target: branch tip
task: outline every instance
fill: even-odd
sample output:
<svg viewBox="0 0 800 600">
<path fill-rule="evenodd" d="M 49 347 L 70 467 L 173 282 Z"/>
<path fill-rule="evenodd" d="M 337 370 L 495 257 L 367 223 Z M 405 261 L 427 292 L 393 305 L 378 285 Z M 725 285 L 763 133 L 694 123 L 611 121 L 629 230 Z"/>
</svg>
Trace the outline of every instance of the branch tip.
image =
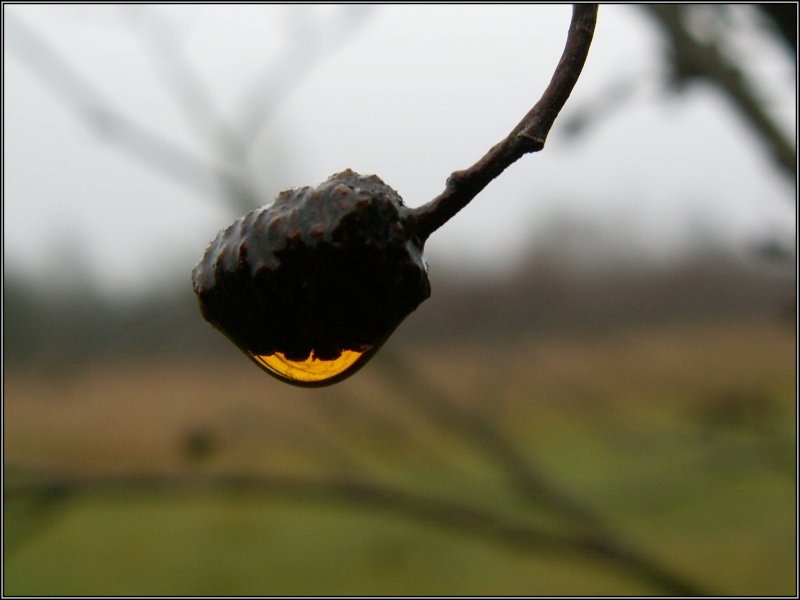
<svg viewBox="0 0 800 600">
<path fill-rule="evenodd" d="M 445 190 L 425 205 L 411 211 L 411 219 L 419 237 L 423 240 L 450 219 L 508 167 L 526 153 L 540 151 L 555 120 L 564 105 L 576 83 L 587 58 L 594 32 L 598 8 L 598 4 L 575 4 L 564 50 L 551 80 L 540 99 L 505 139 L 491 148 L 481 159 L 468 169 L 453 172 L 447 180 Z"/>
</svg>

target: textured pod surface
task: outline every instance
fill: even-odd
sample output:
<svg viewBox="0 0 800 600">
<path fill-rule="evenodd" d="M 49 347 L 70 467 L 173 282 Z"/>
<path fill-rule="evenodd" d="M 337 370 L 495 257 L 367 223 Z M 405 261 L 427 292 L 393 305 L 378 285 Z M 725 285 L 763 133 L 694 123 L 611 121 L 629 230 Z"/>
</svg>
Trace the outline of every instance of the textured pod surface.
<svg viewBox="0 0 800 600">
<path fill-rule="evenodd" d="M 332 176 L 316 188 L 306 187 L 281 192 L 272 204 L 252 211 L 218 234 L 191 275 L 204 317 L 249 354 L 264 355 L 280 353 L 290 360 L 301 361 L 312 355 L 321 360 L 334 360 L 345 351 L 365 352 L 379 346 L 408 314 L 431 294 L 421 244 L 403 221 L 408 211 L 399 195 L 376 176 L 362 176 L 348 170 Z"/>
</svg>

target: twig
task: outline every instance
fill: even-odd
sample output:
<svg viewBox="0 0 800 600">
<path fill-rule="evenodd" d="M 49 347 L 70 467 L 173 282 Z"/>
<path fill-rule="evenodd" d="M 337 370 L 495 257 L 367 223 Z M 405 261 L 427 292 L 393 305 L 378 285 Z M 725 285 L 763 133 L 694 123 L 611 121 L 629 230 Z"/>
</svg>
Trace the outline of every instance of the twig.
<svg viewBox="0 0 800 600">
<path fill-rule="evenodd" d="M 626 571 L 642 577 L 642 571 L 648 572 L 651 579 L 658 573 L 663 588 L 677 594 L 684 594 L 694 587 L 679 576 L 654 563 L 638 550 L 628 546 L 618 539 L 604 519 L 584 503 L 572 497 L 550 481 L 532 461 L 523 455 L 515 445 L 500 431 L 489 422 L 470 413 L 396 355 L 384 348 L 379 363 L 385 366 L 385 372 L 390 381 L 403 390 L 401 397 L 407 402 L 412 404 L 432 421 L 441 425 L 479 447 L 503 469 L 512 486 L 528 501 L 563 519 L 565 523 L 583 529 L 596 547 L 601 547 Z"/>
<path fill-rule="evenodd" d="M 154 11 L 146 11 L 147 7 L 140 6 L 134 7 L 121 7 L 133 25 L 138 27 L 143 35 L 143 41 L 149 41 L 145 46 L 157 71 L 161 76 L 165 85 L 173 94 L 186 116 L 189 125 L 205 136 L 216 158 L 232 176 L 220 179 L 220 184 L 225 192 L 235 197 L 242 195 L 241 190 L 247 190 L 246 194 L 250 199 L 243 208 L 248 209 L 262 204 L 256 185 L 246 167 L 247 150 L 242 137 L 229 124 L 214 102 L 212 94 L 183 53 L 176 35 L 165 20 Z"/>
<path fill-rule="evenodd" d="M 786 45 L 790 50 L 790 54 L 796 65 L 797 42 L 798 6 L 796 2 L 778 2 L 774 3 L 759 3 L 756 6 L 766 18 L 781 37 Z"/>
<path fill-rule="evenodd" d="M 476 163 L 468 169 L 452 173 L 447 181 L 445 190 L 438 196 L 426 204 L 410 212 L 408 225 L 414 229 L 422 241 L 461 210 L 496 177 L 524 154 L 541 150 L 544 146 L 549 131 L 577 81 L 587 57 L 594 31 L 597 15 L 597 4 L 575 4 L 564 51 L 549 84 L 541 98 L 505 139 L 493 147 Z"/>
<path fill-rule="evenodd" d="M 394 352 L 384 347 L 377 365 L 383 368 L 384 376 L 391 386 L 402 391 L 400 395 L 405 402 L 411 405 L 429 420 L 466 440 L 479 448 L 499 465 L 514 488 L 525 498 L 548 510 L 551 514 L 566 518 L 570 522 L 595 531 L 607 529 L 598 515 L 564 492 L 551 482 L 531 460 L 525 457 L 513 443 L 488 420 L 470 412 Z"/>
<path fill-rule="evenodd" d="M 581 106 L 574 106 L 569 117 L 564 119 L 560 123 L 560 130 L 564 136 L 577 136 L 590 127 L 610 118 L 623 109 L 628 107 L 650 82 L 652 78 L 646 72 L 626 74 L 614 81 L 607 82 L 604 88 L 598 91 Z"/>
<path fill-rule="evenodd" d="M 144 49 L 152 58 L 153 65 L 161 76 L 165 86 L 170 89 L 186 115 L 189 125 L 206 135 L 215 150 L 229 161 L 235 160 L 240 161 L 244 155 L 240 141 L 216 105 L 210 91 L 185 56 L 180 46 L 180 41 L 175 32 L 161 15 L 145 6 L 121 5 L 120 8 L 129 23 L 141 33 Z"/>
<path fill-rule="evenodd" d="M 715 45 L 698 41 L 689 34 L 681 19 L 681 12 L 687 7 L 657 3 L 642 5 L 656 20 L 670 40 L 670 46 L 673 52 L 672 61 L 676 76 L 685 78 L 696 77 L 703 77 L 719 87 L 727 96 L 759 137 L 776 163 L 785 175 L 794 180 L 796 176 L 797 163 L 796 152 L 763 108 L 748 84 L 740 70 L 731 65 Z"/>
<path fill-rule="evenodd" d="M 242 183 L 240 178 L 220 167 L 207 164 L 180 147 L 160 137 L 113 108 L 113 104 L 88 82 L 48 44 L 39 35 L 18 19 L 12 19 L 6 14 L 5 32 L 9 41 L 19 50 L 18 55 L 65 103 L 85 124 L 99 135 L 114 143 L 118 147 L 179 182 L 216 200 L 221 200 L 217 185 L 228 191 L 227 200 L 237 212 L 251 209 L 260 203 L 256 192 Z"/>
<path fill-rule="evenodd" d="M 239 125 L 241 142 L 244 148 L 252 148 L 268 119 L 291 93 L 302 84 L 322 61 L 328 59 L 355 37 L 356 32 L 365 24 L 374 7 L 369 5 L 341 6 L 338 12 L 339 22 L 325 22 L 324 31 L 334 39 L 322 49 L 316 44 L 320 37 L 320 31 L 295 33 L 269 65 L 247 88 L 239 108 Z M 305 26 L 309 23 L 305 19 L 300 25 Z"/>
<path fill-rule="evenodd" d="M 623 553 L 591 535 L 554 533 L 525 523 L 518 523 L 483 509 L 452 501 L 413 493 L 372 481 L 292 476 L 233 474 L 198 474 L 187 476 L 155 473 L 84 477 L 58 477 L 45 482 L 22 483 L 5 487 L 4 493 L 8 498 L 29 495 L 52 502 L 62 501 L 77 493 L 96 492 L 123 492 L 127 494 L 138 491 L 151 493 L 188 492 L 208 490 L 242 493 L 269 494 L 293 501 L 335 504 L 385 510 L 433 524 L 447 527 L 476 538 L 517 548 L 526 551 L 543 551 L 549 555 L 578 556 L 608 562 L 638 577 L 641 581 L 674 595 L 702 595 L 697 587 L 677 578 L 659 566 L 641 558 Z"/>
</svg>

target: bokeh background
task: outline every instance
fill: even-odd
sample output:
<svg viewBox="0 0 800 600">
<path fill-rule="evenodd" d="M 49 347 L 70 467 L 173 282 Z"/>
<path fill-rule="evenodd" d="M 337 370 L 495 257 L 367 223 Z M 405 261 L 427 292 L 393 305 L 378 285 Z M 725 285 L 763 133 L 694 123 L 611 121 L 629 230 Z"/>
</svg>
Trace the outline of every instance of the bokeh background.
<svg viewBox="0 0 800 600">
<path fill-rule="evenodd" d="M 316 184 L 344 168 L 379 175 L 414 207 L 438 195 L 449 172 L 469 166 L 516 124 L 544 90 L 562 49 L 570 16 L 568 5 L 440 6 L 408 5 L 4 5 L 3 388 L 3 593 L 10 595 L 663 594 L 796 595 L 796 5 L 602 5 L 588 64 L 542 152 L 522 158 L 437 233 L 425 247 L 433 293 L 362 371 L 334 387 L 310 390 L 288 387 L 258 370 L 200 317 L 188 275 L 217 231 L 286 188 Z"/>
</svg>

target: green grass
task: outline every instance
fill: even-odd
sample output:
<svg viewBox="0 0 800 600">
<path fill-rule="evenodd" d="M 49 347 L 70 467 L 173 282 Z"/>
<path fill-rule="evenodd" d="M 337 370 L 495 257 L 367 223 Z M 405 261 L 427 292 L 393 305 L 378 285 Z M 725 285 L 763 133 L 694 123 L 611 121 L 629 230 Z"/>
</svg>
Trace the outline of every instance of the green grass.
<svg viewBox="0 0 800 600">
<path fill-rule="evenodd" d="M 6 563 L 6 593 L 13 595 L 332 595 L 411 595 L 559 593 L 569 589 L 577 593 L 639 591 L 644 589 L 620 574 L 586 562 L 525 555 L 449 530 L 441 530 L 378 512 L 294 506 L 256 499 L 228 498 L 210 495 L 194 498 L 138 498 L 122 499 L 84 498 L 72 505 L 44 537 L 23 549 Z"/>
<path fill-rule="evenodd" d="M 614 340 L 541 340 L 530 356 L 557 355 L 559 368 L 528 374 L 510 368 L 487 389 L 480 365 L 466 365 L 450 394 L 457 402 L 492 408 L 486 413 L 557 487 L 601 514 L 619 536 L 664 566 L 711 592 L 723 595 L 794 595 L 796 578 L 795 406 L 793 337 L 765 329 L 732 326 L 713 333 L 702 330 L 647 332 Z M 598 595 L 658 594 L 662 591 L 603 561 L 519 548 L 477 537 L 469 532 L 362 505 L 286 499 L 258 493 L 123 490 L 117 489 L 35 497 L 7 494 L 4 515 L 4 593 L 8 595 Z M 470 437 L 453 432 L 452 423 L 432 423 L 402 402 L 402 393 L 381 379 L 379 366 L 329 391 L 297 391 L 266 381 L 246 364 L 216 370 L 172 365 L 107 367 L 75 379 L 68 391 L 57 383 L 12 377 L 6 391 L 6 461 L 6 487 L 40 475 L 26 464 L 78 474 L 200 470 L 340 474 L 390 483 L 400 488 L 481 508 L 513 521 L 562 532 L 571 529 L 533 500 L 520 497 L 504 478 L 504 472 Z M 213 437 L 213 452 L 192 462 L 180 441 L 198 425 Z M 642 349 L 670 347 L 667 363 Z M 448 371 L 446 355 L 434 349 L 441 374 Z"/>
<path fill-rule="evenodd" d="M 235 496 L 220 493 L 151 495 L 84 494 L 66 502 L 46 528 L 5 558 L 5 594 L 16 595 L 451 595 L 647 594 L 658 592 L 614 568 L 581 558 L 548 557 L 546 552 L 523 552 L 470 537 L 469 533 L 437 527 L 377 510 L 290 504 L 256 496 Z M 694 473 L 675 490 L 675 480 L 656 476 L 615 489 L 619 509 L 615 517 L 629 538 L 653 556 L 721 594 L 779 595 L 792 593 L 794 578 L 794 525 L 791 507 L 795 494 L 785 475 L 747 470 L 735 476 L 712 477 Z M 7 506 L 10 523 L 21 517 L 22 507 Z M 17 533 L 13 527 L 5 531 L 9 539 Z"/>
</svg>

